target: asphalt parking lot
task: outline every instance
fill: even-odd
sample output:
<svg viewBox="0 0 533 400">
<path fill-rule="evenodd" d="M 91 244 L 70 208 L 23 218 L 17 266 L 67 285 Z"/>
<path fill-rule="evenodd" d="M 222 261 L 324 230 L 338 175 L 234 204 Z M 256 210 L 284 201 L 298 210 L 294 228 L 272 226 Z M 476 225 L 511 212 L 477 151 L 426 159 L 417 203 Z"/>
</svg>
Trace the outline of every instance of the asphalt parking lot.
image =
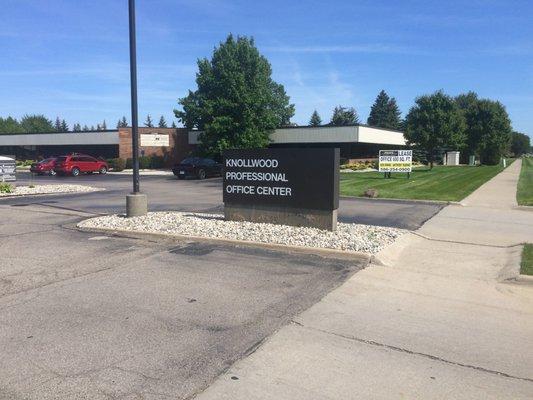
<svg viewBox="0 0 533 400">
<path fill-rule="evenodd" d="M 97 192 L 85 194 L 45 196 L 21 199 L 2 199 L 2 204 L 17 204 L 40 203 L 98 214 L 125 213 L 125 196 L 131 189 L 131 175 L 108 174 L 104 176 L 98 175 L 84 175 L 77 177 L 65 177 L 33 176 L 26 172 L 18 172 L 18 184 L 22 185 L 31 183 L 40 184 L 63 182 L 89 185 L 106 188 L 106 192 Z M 223 212 L 221 178 L 214 178 L 201 181 L 195 180 L 178 180 L 173 176 L 141 176 L 141 190 L 147 194 L 151 211 L 169 210 L 207 212 Z M 413 230 L 418 228 L 441 209 L 444 205 L 426 202 L 394 201 L 377 199 L 341 198 L 339 210 L 339 221 L 401 228 Z"/>
<path fill-rule="evenodd" d="M 234 362 L 250 353 L 267 337 L 297 314 L 310 306 L 365 265 L 365 261 L 356 259 L 345 261 L 234 246 L 177 241 L 157 242 L 104 236 L 76 231 L 73 225 L 83 217 L 76 213 L 43 205 L 15 207 L 0 202 L 0 399 L 144 399 L 189 398 L 203 389 Z"/>
<path fill-rule="evenodd" d="M 18 184 L 59 182 L 84 184 L 107 188 L 102 192 L 80 194 L 0 199 L 0 349 L 0 399 L 188 399 L 200 392 L 237 360 L 253 352 L 262 341 L 366 265 L 363 259 L 342 260 L 246 247 L 183 241 L 153 241 L 106 236 L 75 230 L 75 223 L 94 214 L 124 212 L 124 195 L 130 191 L 131 175 L 83 176 L 76 178 L 35 177 L 21 173 Z M 181 181 L 165 176 L 143 176 L 141 187 L 149 195 L 151 211 L 167 209 L 212 212 L 222 212 L 220 178 L 201 181 Z M 415 228 L 441 208 L 435 205 L 365 200 L 341 200 L 341 220 Z"/>
</svg>

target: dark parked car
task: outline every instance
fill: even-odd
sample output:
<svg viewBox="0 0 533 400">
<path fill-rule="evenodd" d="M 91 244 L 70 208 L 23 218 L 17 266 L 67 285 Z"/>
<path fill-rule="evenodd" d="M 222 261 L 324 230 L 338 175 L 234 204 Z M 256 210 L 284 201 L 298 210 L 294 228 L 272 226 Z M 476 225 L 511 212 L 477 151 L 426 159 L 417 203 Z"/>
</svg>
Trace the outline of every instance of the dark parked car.
<svg viewBox="0 0 533 400">
<path fill-rule="evenodd" d="M 221 176 L 222 172 L 222 165 L 211 159 L 194 157 L 184 159 L 181 163 L 177 164 L 172 168 L 174 175 L 180 179 L 184 179 L 190 177 L 201 179 L 205 179 L 206 177 Z"/>
<path fill-rule="evenodd" d="M 54 169 L 57 159 L 56 157 L 50 157 L 45 159 L 44 159 L 36 163 L 31 164 L 30 168 L 30 172 L 35 173 L 39 175 L 43 175 L 46 174 L 54 176 L 56 173 Z"/>
<path fill-rule="evenodd" d="M 77 176 L 81 173 L 92 173 L 97 172 L 101 174 L 106 174 L 109 168 L 108 164 L 106 162 L 84 154 L 71 154 L 73 155 L 62 156 L 58 157 L 55 165 L 54 170 L 58 175 L 64 175 L 69 174 L 73 176 Z"/>
</svg>

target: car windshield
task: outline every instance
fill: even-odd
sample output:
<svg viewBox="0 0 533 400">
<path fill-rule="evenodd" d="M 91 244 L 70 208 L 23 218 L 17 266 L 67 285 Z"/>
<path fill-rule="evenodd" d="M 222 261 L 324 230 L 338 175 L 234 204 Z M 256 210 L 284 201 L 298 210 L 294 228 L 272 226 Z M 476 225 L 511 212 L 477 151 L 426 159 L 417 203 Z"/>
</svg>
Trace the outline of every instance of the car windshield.
<svg viewBox="0 0 533 400">
<path fill-rule="evenodd" d="M 66 161 L 67 157 L 66 156 L 62 156 L 57 158 L 57 162 L 62 162 Z"/>
<path fill-rule="evenodd" d="M 180 163 L 183 165 L 190 165 L 199 164 L 201 160 L 200 158 L 186 158 Z"/>
<path fill-rule="evenodd" d="M 42 163 L 43 163 L 43 164 L 51 162 L 55 160 L 55 158 L 46 158 L 48 159 L 44 159 L 39 162 Z"/>
</svg>

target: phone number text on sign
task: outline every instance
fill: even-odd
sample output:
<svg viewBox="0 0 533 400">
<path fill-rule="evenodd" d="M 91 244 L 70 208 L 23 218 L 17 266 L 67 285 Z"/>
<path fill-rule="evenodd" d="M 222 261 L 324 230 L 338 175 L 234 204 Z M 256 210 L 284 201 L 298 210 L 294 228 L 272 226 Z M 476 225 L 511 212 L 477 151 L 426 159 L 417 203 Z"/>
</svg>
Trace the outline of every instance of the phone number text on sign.
<svg viewBox="0 0 533 400">
<path fill-rule="evenodd" d="M 412 172 L 412 150 L 379 150 L 379 172 Z"/>
</svg>

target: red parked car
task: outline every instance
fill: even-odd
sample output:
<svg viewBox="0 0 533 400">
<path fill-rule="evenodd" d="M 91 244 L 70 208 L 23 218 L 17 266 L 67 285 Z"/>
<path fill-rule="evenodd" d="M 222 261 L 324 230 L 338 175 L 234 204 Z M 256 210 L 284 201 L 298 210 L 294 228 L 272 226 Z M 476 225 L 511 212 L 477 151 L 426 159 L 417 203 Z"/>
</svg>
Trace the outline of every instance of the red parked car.
<svg viewBox="0 0 533 400">
<path fill-rule="evenodd" d="M 51 157 L 42 160 L 36 163 L 33 163 L 30 167 L 30 172 L 40 175 L 48 174 L 53 176 L 56 175 L 54 168 L 55 167 L 57 158 L 55 157 Z"/>
<path fill-rule="evenodd" d="M 54 170 L 58 175 L 64 175 L 68 174 L 74 176 L 78 176 L 82 173 L 92 173 L 97 172 L 101 174 L 106 174 L 109 168 L 108 164 L 106 162 L 84 154 L 71 154 L 73 155 L 61 156 L 57 158 Z"/>
</svg>

